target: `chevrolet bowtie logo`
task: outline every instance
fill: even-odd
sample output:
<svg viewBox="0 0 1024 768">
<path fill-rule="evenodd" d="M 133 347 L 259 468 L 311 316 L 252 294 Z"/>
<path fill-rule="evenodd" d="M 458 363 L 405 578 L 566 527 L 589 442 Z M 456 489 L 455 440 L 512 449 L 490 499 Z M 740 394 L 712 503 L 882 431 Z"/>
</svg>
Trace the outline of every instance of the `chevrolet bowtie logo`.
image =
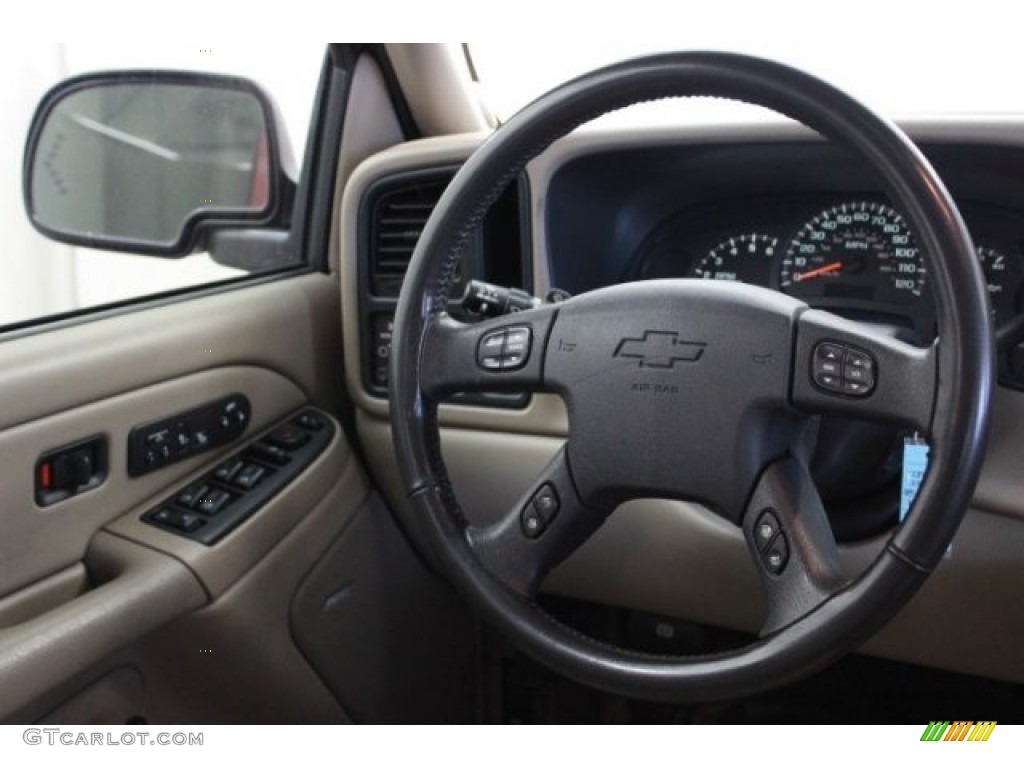
<svg viewBox="0 0 1024 768">
<path fill-rule="evenodd" d="M 661 368 L 665 369 L 674 367 L 676 362 L 697 362 L 705 351 L 706 343 L 681 341 L 676 332 L 658 331 L 645 331 L 642 338 L 626 338 L 620 341 L 614 353 L 614 357 L 639 359 L 639 367 Z"/>
</svg>

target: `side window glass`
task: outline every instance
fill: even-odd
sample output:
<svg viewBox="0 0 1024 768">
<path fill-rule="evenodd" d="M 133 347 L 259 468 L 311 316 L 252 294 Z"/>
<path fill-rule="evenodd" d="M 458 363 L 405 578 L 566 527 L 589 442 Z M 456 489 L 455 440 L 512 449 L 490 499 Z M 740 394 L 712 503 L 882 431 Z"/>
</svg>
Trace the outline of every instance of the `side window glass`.
<svg viewBox="0 0 1024 768">
<path fill-rule="evenodd" d="M 224 219 L 232 219 L 234 230 L 287 229 L 290 215 L 282 186 L 296 182 L 299 169 L 293 158 L 301 157 L 324 53 L 321 44 L 296 45 L 271 57 L 259 46 L 221 50 L 149 47 L 132 52 L 98 44 L 70 43 L 4 48 L 0 60 L 8 74 L 0 84 L 0 255 L 0 328 L 42 321 L 50 317 L 175 290 L 206 285 L 294 265 L 299 257 L 278 247 L 259 258 L 239 259 L 239 248 L 210 247 L 222 234 L 212 235 Z M 34 115 L 36 136 L 29 137 Z M 62 85 L 77 78 L 79 86 Z"/>
</svg>

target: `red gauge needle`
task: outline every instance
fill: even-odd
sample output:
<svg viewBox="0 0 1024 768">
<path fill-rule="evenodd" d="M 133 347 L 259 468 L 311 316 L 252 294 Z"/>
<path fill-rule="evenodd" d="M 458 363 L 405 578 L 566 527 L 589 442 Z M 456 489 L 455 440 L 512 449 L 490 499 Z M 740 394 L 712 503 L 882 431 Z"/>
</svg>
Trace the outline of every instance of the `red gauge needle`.
<svg viewBox="0 0 1024 768">
<path fill-rule="evenodd" d="M 799 282 L 823 275 L 838 271 L 842 269 L 842 262 L 836 261 L 820 267 L 795 275 L 795 281 Z"/>
</svg>

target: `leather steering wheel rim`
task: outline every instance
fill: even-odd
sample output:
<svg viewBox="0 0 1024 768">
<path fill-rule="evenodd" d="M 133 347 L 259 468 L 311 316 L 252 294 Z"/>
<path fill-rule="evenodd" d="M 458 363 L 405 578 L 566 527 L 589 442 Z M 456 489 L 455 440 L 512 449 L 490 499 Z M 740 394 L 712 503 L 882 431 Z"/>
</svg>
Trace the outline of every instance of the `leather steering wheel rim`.
<svg viewBox="0 0 1024 768">
<path fill-rule="evenodd" d="M 705 700 L 747 695 L 786 683 L 831 663 L 869 638 L 908 601 L 941 559 L 964 515 L 980 471 L 986 438 L 993 376 L 993 337 L 984 282 L 971 239 L 950 196 L 925 158 L 898 128 L 827 83 L 783 65 L 742 55 L 698 52 L 660 55 L 624 62 L 580 77 L 541 97 L 499 128 L 464 165 L 442 197 L 417 246 L 402 289 L 395 324 L 391 374 L 391 418 L 397 457 L 411 508 L 405 525 L 471 605 L 526 653 L 567 676 L 608 691 L 646 699 Z M 474 532 L 459 508 L 439 449 L 438 402 L 452 387 L 544 388 L 558 361 L 547 346 L 554 328 L 572 318 L 573 306 L 546 308 L 469 327 L 447 317 L 446 295 L 456 262 L 475 226 L 506 185 L 555 140 L 602 114 L 640 102 L 687 95 L 719 97 L 764 106 L 806 125 L 855 154 L 875 171 L 885 192 L 905 216 L 926 259 L 937 310 L 939 341 L 922 354 L 892 347 L 829 315 L 764 297 L 762 291 L 652 285 L 579 301 L 582 310 L 602 311 L 648 298 L 673 306 L 686 298 L 727 313 L 749 303 L 765 316 L 787 321 L 796 342 L 789 364 L 785 402 L 778 405 L 789 430 L 820 407 L 867 408 L 870 414 L 897 418 L 912 403 L 931 442 L 930 466 L 907 520 L 895 530 L 878 556 L 858 578 L 837 583 L 804 540 L 821 542 L 821 514 L 801 517 L 806 483 L 799 462 L 778 455 L 794 448 L 765 448 L 779 469 L 774 481 L 763 471 L 736 522 L 752 540 L 752 506 L 763 492 L 769 505 L 794 499 L 790 543 L 804 581 L 826 574 L 799 609 L 788 607 L 804 598 L 801 588 L 777 587 L 781 618 L 744 649 L 712 656 L 658 657 L 607 646 L 557 622 L 532 599 L 541 574 L 600 524 L 600 515 L 576 524 L 565 544 L 556 541 L 535 570 L 518 577 L 519 562 L 534 543 L 513 541 L 524 515 L 515 509 L 500 531 Z M 879 391 L 866 401 L 833 403 L 799 383 L 808 343 L 837 338 L 870 350 L 879 361 Z M 504 378 L 479 370 L 479 349 L 486 333 L 528 327 L 532 350 L 523 371 Z M 564 459 L 546 480 L 564 496 L 580 489 L 581 462 Z M 613 507 L 621 499 L 593 494 L 581 506 Z"/>
</svg>

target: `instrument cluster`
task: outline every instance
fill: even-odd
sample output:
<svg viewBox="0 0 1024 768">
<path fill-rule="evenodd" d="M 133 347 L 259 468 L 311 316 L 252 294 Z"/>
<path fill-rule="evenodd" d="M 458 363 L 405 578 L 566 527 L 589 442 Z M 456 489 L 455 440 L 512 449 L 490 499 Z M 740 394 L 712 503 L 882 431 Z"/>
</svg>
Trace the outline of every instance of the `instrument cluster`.
<svg viewBox="0 0 1024 768">
<path fill-rule="evenodd" d="M 831 201 L 737 201 L 722 207 L 686 210 L 667 219 L 647 237 L 629 264 L 625 280 L 683 277 L 739 281 L 782 291 L 814 306 L 854 317 L 905 326 L 922 343 L 935 337 L 934 307 L 929 292 L 928 262 L 903 216 L 882 200 L 863 198 Z M 1021 296 L 1024 285 L 1024 229 L 997 210 L 964 211 L 977 247 L 977 255 L 986 280 L 996 327 L 1006 326 L 1021 312 Z"/>
</svg>

